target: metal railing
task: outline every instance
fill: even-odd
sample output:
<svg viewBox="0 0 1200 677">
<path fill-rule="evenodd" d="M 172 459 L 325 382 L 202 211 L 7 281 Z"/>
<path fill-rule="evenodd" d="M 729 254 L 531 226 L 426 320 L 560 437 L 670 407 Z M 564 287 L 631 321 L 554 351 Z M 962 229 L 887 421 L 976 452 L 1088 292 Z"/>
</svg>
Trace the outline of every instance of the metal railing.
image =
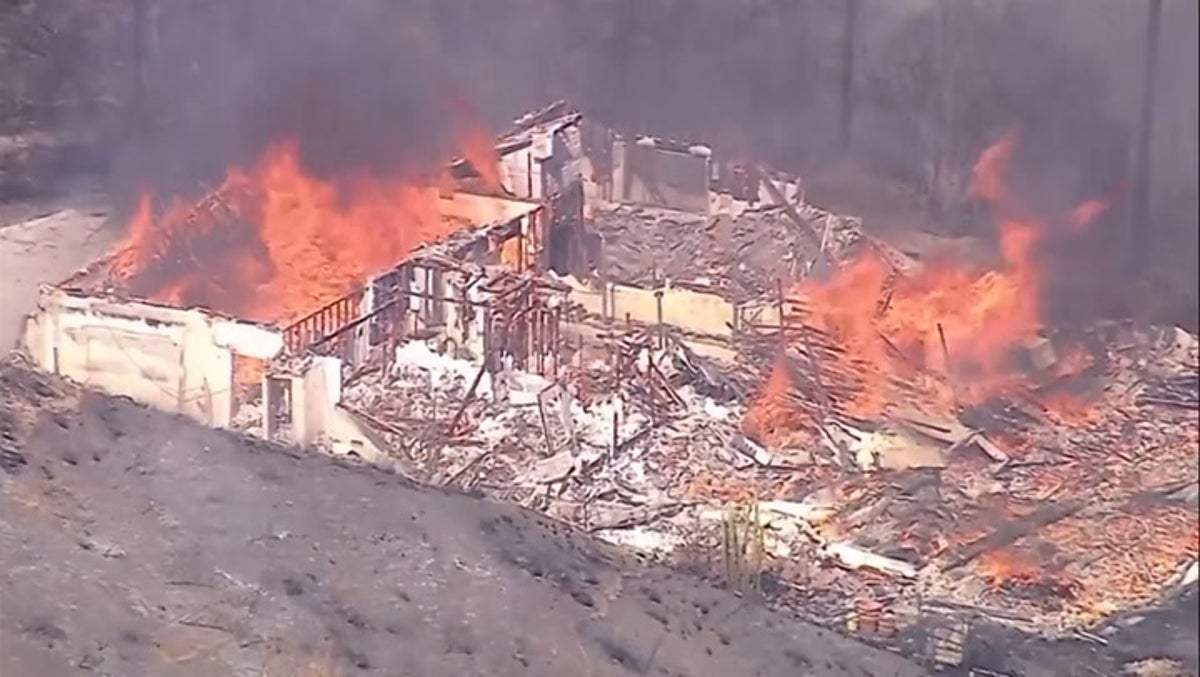
<svg viewBox="0 0 1200 677">
<path fill-rule="evenodd" d="M 319 355 L 338 357 L 347 371 L 353 373 L 370 361 L 373 348 L 383 345 L 394 345 L 402 341 L 407 332 L 405 314 L 410 311 L 408 305 L 408 296 L 401 294 L 370 312 L 350 321 L 309 345 L 307 349 Z M 389 351 L 385 351 L 383 356 L 386 362 Z"/>
<path fill-rule="evenodd" d="M 318 343 L 338 333 L 363 315 L 362 304 L 366 290 L 358 288 L 289 325 L 283 331 L 284 344 L 288 351 L 294 354 L 301 353 Z"/>
</svg>

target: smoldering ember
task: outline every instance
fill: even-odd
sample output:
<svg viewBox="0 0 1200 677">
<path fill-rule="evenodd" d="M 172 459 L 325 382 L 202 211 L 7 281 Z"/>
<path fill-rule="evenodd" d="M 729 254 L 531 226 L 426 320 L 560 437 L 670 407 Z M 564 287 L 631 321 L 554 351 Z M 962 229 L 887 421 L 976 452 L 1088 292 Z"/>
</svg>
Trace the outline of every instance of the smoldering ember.
<svg viewBox="0 0 1200 677">
<path fill-rule="evenodd" d="M 1180 328 L 1119 321 L 1057 325 L 1046 308 L 1044 241 L 1085 231 L 1111 207 L 1102 194 L 1061 214 L 1030 212 L 1009 188 L 1019 130 L 980 150 L 968 191 L 998 228 L 996 252 L 940 259 L 865 233 L 858 218 L 809 203 L 804 182 L 751 162 L 730 162 L 703 145 L 613 131 L 562 102 L 521 117 L 494 145 L 469 143 L 441 175 L 398 181 L 369 178 L 338 187 L 306 174 L 288 143 L 272 145 L 255 164 L 230 170 L 223 185 L 191 202 L 143 198 L 117 250 L 58 284 L 45 285 L 23 332 L 28 355 L 47 371 L 212 425 L 360 459 L 433 485 L 460 488 L 510 501 L 672 565 L 715 576 L 809 620 L 943 666 L 962 664 L 965 638 L 983 623 L 1103 644 L 1117 622 L 1193 587 L 1197 579 L 1197 336 Z"/>
</svg>

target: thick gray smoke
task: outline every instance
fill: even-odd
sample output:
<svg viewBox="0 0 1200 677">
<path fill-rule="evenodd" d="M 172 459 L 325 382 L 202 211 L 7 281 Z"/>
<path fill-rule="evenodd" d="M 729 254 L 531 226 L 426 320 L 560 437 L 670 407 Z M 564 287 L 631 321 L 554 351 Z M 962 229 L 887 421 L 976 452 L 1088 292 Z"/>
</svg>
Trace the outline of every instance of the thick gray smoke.
<svg viewBox="0 0 1200 677">
<path fill-rule="evenodd" d="M 464 107 L 452 104 L 453 86 L 445 79 L 435 44 L 424 38 L 406 7 L 390 3 L 295 1 L 268 0 L 249 3 L 160 3 L 146 59 L 145 126 L 129 139 L 127 168 L 142 179 L 147 175 L 175 190 L 187 190 L 189 183 L 214 180 L 225 167 L 249 162 L 267 146 L 284 139 L 295 140 L 307 170 L 324 177 L 342 177 L 359 172 L 386 174 L 427 171 L 449 156 Z"/>
<path fill-rule="evenodd" d="M 429 47 L 413 39 L 396 39 L 399 27 L 378 23 L 383 17 L 359 14 L 346 8 L 330 11 L 330 3 L 313 3 L 318 12 L 276 12 L 252 23 L 254 31 L 246 38 L 245 58 L 235 66 L 238 86 L 231 92 L 241 148 L 255 148 L 285 135 L 299 141 L 303 161 L 314 171 L 331 176 L 353 168 L 383 173 L 412 169 L 407 163 L 424 164 L 445 158 L 450 148 L 447 102 L 449 92 L 440 84 L 438 62 Z"/>
<path fill-rule="evenodd" d="M 149 100 L 159 125 L 153 131 L 156 164 L 224 165 L 229 157 L 252 154 L 282 134 L 297 137 L 314 168 L 325 173 L 348 167 L 394 169 L 399 165 L 429 162 L 449 152 L 453 110 L 447 103 L 457 92 L 497 127 L 515 114 L 562 96 L 572 98 L 593 118 L 626 129 L 704 140 L 731 154 L 756 157 L 786 168 L 811 170 L 843 154 L 837 140 L 845 2 L 733 0 L 480 0 L 189 2 L 151 2 L 160 7 L 157 39 L 149 55 Z M 1043 3 L 912 0 L 860 0 L 855 45 L 855 154 L 862 162 L 914 183 L 927 181 L 933 156 L 947 157 L 960 173 L 977 153 L 1008 127 L 1019 126 L 1038 153 L 1024 174 L 1044 193 L 1053 182 L 1071 199 L 1111 183 L 1125 163 L 1136 90 L 1104 50 L 1070 33 L 1085 18 L 1089 27 L 1131 34 L 1110 48 L 1138 60 L 1137 10 L 1098 18 L 1086 5 L 1046 12 Z"/>
</svg>

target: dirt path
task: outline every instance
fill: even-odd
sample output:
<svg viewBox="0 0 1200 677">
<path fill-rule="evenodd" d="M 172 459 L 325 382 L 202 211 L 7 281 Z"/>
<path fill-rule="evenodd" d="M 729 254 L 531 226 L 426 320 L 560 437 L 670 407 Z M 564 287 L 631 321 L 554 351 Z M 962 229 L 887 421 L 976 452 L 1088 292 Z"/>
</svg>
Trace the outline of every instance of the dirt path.
<svg viewBox="0 0 1200 677">
<path fill-rule="evenodd" d="M 44 282 L 57 283 L 104 253 L 115 244 L 120 231 L 108 224 L 108 207 L 104 198 L 95 192 L 78 192 L 71 197 L 38 202 L 0 203 L 0 354 L 14 347 L 20 336 L 23 317 L 35 307 L 38 284 Z"/>
<path fill-rule="evenodd" d="M 0 657 L 0 674 L 72 675 L 81 668 L 110 675 L 688 675 L 921 675 L 925 670 L 898 657 L 768 612 L 683 575 L 624 562 L 616 552 L 514 507 L 413 487 L 395 476 L 206 429 L 120 400 L 84 392 L 45 375 L 9 365 L 0 369 Z"/>
</svg>

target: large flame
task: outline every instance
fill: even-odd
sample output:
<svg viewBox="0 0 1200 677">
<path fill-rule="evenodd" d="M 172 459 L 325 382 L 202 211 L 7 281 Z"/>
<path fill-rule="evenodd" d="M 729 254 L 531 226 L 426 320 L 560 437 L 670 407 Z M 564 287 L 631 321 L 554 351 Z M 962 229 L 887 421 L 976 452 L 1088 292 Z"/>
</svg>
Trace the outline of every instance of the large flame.
<svg viewBox="0 0 1200 677">
<path fill-rule="evenodd" d="M 869 249 L 838 270 L 828 282 L 803 282 L 790 292 L 799 299 L 804 321 L 835 339 L 857 368 L 861 382 L 846 407 L 850 414 L 874 416 L 896 399 L 893 384 L 901 380 L 911 383 L 920 373 L 937 373 L 941 378 L 925 381 L 926 395 L 941 405 L 978 402 L 1004 392 L 1019 382 L 1018 371 L 1010 365 L 1014 349 L 1035 339 L 1042 327 L 1041 289 L 1044 277 L 1034 254 L 1048 224 L 1025 213 L 1003 181 L 1017 140 L 1011 134 L 984 152 L 974 169 L 972 195 L 988 204 L 999 227 L 1000 264 L 991 270 L 978 270 L 948 261 L 932 262 L 913 276 L 896 275 L 880 253 Z M 1078 230 L 1105 211 L 1107 204 L 1090 200 L 1063 218 L 1068 227 Z"/>
<path fill-rule="evenodd" d="M 115 260 L 114 271 L 133 292 L 150 299 L 180 305 L 198 305 L 254 321 L 287 324 L 339 298 L 356 285 L 402 260 L 415 247 L 450 234 L 468 222 L 442 214 L 438 186 L 445 183 L 444 175 L 415 179 L 362 175 L 345 177 L 336 183 L 311 176 L 302 168 L 296 143 L 284 141 L 269 147 L 253 166 L 230 169 L 220 187 L 196 205 L 176 201 L 155 214 L 152 195 L 143 195 L 135 212 L 126 239 Z M 476 130 L 464 138 L 464 153 L 487 180 L 499 181 L 494 154 L 480 149 L 492 147 L 486 131 Z"/>
<path fill-rule="evenodd" d="M 463 159 L 470 163 L 479 175 L 482 189 L 490 193 L 497 194 L 504 193 L 499 158 L 493 137 L 481 128 L 477 127 L 470 127 L 461 134 Z"/>
<path fill-rule="evenodd" d="M 788 398 L 793 386 L 792 380 L 788 373 L 788 364 L 785 352 L 781 352 L 775 360 L 771 372 L 743 420 L 743 427 L 746 432 L 760 441 L 775 445 L 781 442 L 787 430 L 796 429 L 803 418 Z"/>
<path fill-rule="evenodd" d="M 478 112 L 469 100 L 451 91 L 448 100 L 448 106 L 453 116 L 462 159 L 469 163 L 479 176 L 482 190 L 496 195 L 504 193 L 500 160 L 496 147 L 495 139 L 481 119 Z"/>
</svg>

